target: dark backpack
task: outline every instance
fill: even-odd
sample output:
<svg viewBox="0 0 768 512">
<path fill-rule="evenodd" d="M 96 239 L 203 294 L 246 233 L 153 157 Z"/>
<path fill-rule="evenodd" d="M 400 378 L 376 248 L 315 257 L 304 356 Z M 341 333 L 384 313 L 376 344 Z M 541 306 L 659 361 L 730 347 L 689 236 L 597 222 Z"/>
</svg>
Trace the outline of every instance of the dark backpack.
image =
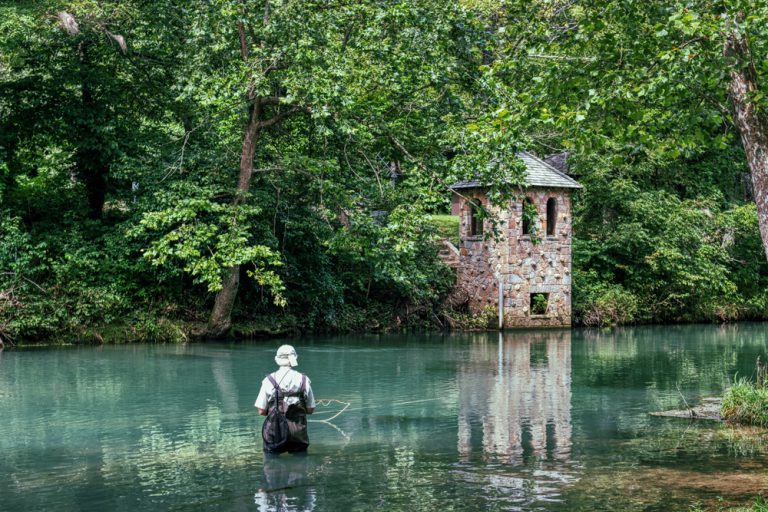
<svg viewBox="0 0 768 512">
<path fill-rule="evenodd" d="M 296 405 L 286 405 L 284 398 L 291 396 L 297 396 L 304 397 L 305 391 L 306 376 L 302 374 L 302 383 L 299 392 L 286 393 L 282 390 L 271 374 L 267 376 L 274 388 L 274 398 L 270 400 L 268 413 L 262 427 L 262 436 L 264 443 L 264 449 L 269 452 L 278 453 L 288 450 L 293 437 L 297 437 L 296 441 L 302 443 L 306 437 L 306 421 L 304 420 L 303 435 L 296 429 L 301 428 L 300 421 L 296 422 Z M 306 439 L 306 445 L 308 445 L 308 439 Z M 290 427 L 293 422 L 293 428 Z"/>
</svg>

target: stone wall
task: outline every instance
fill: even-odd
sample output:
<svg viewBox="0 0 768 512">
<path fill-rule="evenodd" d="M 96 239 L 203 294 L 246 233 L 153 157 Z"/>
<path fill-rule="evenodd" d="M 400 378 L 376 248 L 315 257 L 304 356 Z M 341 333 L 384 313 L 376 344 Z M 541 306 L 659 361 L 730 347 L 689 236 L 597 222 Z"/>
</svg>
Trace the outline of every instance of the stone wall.
<svg viewBox="0 0 768 512">
<path fill-rule="evenodd" d="M 489 306 L 497 310 L 499 277 L 503 283 L 504 327 L 565 327 L 571 325 L 571 248 L 572 236 L 570 191 L 563 189 L 542 189 L 530 188 L 525 195 L 533 201 L 539 216 L 538 244 L 530 236 L 522 234 L 522 197 L 509 203 L 509 208 L 491 210 L 497 222 L 499 236 L 493 241 L 490 219 L 484 222 L 484 236 L 470 236 L 471 214 L 467 199 L 474 198 L 487 206 L 488 202 L 482 189 L 461 189 L 461 196 L 455 194 L 453 208 L 460 213 L 460 259 L 458 269 L 458 282 L 470 295 L 469 309 L 476 314 Z M 545 314 L 531 314 L 531 294 L 549 294 Z M 553 235 L 547 236 L 547 201 L 551 198 L 556 199 L 556 223 Z"/>
</svg>

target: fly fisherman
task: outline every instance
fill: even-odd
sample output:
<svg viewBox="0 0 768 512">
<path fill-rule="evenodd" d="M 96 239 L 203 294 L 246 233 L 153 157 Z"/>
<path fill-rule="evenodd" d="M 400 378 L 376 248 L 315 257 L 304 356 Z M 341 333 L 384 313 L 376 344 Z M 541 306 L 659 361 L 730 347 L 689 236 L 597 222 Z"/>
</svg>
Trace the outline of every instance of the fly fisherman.
<svg viewBox="0 0 768 512">
<path fill-rule="evenodd" d="M 267 416 L 262 429 L 262 435 L 264 439 L 264 449 L 265 453 L 305 452 L 309 444 L 306 415 L 313 413 L 316 405 L 309 377 L 292 369 L 298 365 L 296 350 L 290 345 L 283 345 L 277 349 L 275 361 L 279 367 L 276 371 L 264 378 L 255 403 L 260 415 Z"/>
</svg>

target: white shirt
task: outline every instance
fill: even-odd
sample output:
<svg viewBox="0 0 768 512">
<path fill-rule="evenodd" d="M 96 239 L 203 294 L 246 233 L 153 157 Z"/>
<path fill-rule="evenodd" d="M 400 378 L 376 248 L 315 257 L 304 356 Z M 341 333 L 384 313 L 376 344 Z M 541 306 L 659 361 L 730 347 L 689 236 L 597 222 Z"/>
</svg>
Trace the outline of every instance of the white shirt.
<svg viewBox="0 0 768 512">
<path fill-rule="evenodd" d="M 275 372 L 271 374 L 283 392 L 298 392 L 301 388 L 302 378 L 302 374 L 287 366 L 282 366 Z M 260 391 L 255 402 L 255 407 L 262 409 L 267 409 L 269 399 L 272 395 L 274 391 L 274 387 L 266 376 L 262 381 L 262 383 Z M 309 378 L 307 376 L 305 389 L 306 397 L 306 408 L 315 408 L 316 404 Z M 285 398 L 285 404 L 295 404 L 299 402 L 300 398 L 296 396 Z"/>
</svg>

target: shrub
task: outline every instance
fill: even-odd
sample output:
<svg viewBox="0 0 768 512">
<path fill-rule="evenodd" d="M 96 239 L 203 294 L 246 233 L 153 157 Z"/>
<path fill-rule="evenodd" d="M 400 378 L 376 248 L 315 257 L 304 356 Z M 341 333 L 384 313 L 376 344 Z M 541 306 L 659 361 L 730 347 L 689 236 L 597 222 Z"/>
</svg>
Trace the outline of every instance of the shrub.
<svg viewBox="0 0 768 512">
<path fill-rule="evenodd" d="M 626 324 L 636 322 L 639 310 L 639 301 L 635 295 L 618 284 L 610 284 L 601 281 L 594 272 L 579 272 L 577 269 L 574 273 L 574 312 L 577 319 L 581 323 L 588 326 L 605 326 Z"/>
<path fill-rule="evenodd" d="M 484 330 L 495 329 L 498 325 L 498 311 L 496 307 L 492 305 L 487 305 L 478 314 L 466 313 L 459 313 L 443 311 L 443 315 L 450 320 L 451 328 L 459 330 Z"/>
<path fill-rule="evenodd" d="M 763 382 L 753 383 L 745 378 L 740 378 L 725 394 L 721 410 L 722 417 L 726 420 L 735 423 L 768 427 L 768 386 Z M 758 371 L 761 367 L 758 359 Z"/>
</svg>

